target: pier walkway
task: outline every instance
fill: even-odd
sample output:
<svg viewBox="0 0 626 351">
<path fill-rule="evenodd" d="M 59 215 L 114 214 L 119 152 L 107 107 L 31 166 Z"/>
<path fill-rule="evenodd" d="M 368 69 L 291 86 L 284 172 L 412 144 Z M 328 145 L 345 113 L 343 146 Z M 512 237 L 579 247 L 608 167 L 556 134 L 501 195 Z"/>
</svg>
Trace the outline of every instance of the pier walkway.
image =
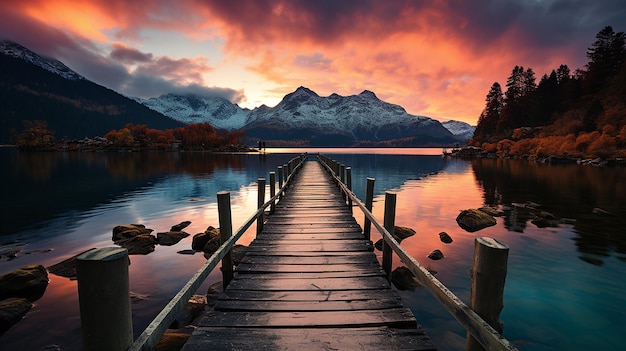
<svg viewBox="0 0 626 351">
<path fill-rule="evenodd" d="M 243 259 L 236 267 L 233 279 L 216 303 L 214 309 L 203 316 L 198 327 L 185 345 L 182 351 L 217 350 L 435 350 L 434 346 L 419 326 L 412 312 L 403 306 L 397 291 L 392 288 L 378 262 L 371 241 L 366 239 L 336 185 L 320 163 L 308 160 L 297 174 L 287 191 L 265 223 L 262 231 L 249 246 Z"/>
</svg>

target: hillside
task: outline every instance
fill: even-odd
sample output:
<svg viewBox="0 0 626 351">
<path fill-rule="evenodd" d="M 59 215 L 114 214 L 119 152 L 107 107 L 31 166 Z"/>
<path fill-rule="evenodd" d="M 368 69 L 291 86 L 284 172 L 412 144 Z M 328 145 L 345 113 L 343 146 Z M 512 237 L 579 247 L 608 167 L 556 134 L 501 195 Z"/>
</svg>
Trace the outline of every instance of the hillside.
<svg viewBox="0 0 626 351">
<path fill-rule="evenodd" d="M 0 66 L 3 70 L 0 80 L 0 144 L 11 143 L 12 134 L 11 130 L 20 131 L 23 127 L 23 120 L 44 120 L 48 122 L 48 128 L 55 131 L 55 138 L 79 138 L 101 136 L 114 129 L 119 129 L 127 123 L 146 124 L 152 128 L 162 129 L 179 127 L 183 124 L 148 108 L 116 92 L 89 81 L 56 60 L 42 57 L 14 43 L 8 42 L 0 42 Z"/>
<path fill-rule="evenodd" d="M 614 32 L 611 27 L 606 27 L 596 35 L 596 40 L 587 51 L 588 62 L 584 67 L 571 72 L 569 67 L 563 65 L 542 76 L 537 85 L 533 69 L 516 66 L 507 80 L 505 93 L 498 82 L 494 83 L 487 94 L 486 105 L 478 120 L 478 124 L 470 145 L 482 148 L 486 152 L 505 157 L 565 159 L 592 158 L 612 159 L 626 157 L 626 33 Z"/>
</svg>

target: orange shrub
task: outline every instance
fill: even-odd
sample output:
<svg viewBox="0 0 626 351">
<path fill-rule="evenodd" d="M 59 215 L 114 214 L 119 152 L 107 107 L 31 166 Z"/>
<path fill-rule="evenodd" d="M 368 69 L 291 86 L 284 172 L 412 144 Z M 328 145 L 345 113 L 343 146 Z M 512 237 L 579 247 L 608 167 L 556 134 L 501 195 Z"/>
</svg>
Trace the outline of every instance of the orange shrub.
<svg viewBox="0 0 626 351">
<path fill-rule="evenodd" d="M 484 152 L 493 153 L 495 153 L 497 150 L 497 145 L 494 143 L 483 143 L 481 147 L 482 148 Z"/>
<path fill-rule="evenodd" d="M 599 138 L 600 134 L 599 132 L 596 131 L 589 133 L 582 133 L 576 138 L 576 142 L 575 149 L 580 152 L 584 153 L 588 150 L 587 149 L 595 140 Z"/>
<path fill-rule="evenodd" d="M 502 156 L 508 156 L 510 153 L 511 147 L 513 146 L 514 142 L 508 139 L 503 139 L 498 142 L 496 147 L 497 151 L 497 155 Z"/>
<path fill-rule="evenodd" d="M 589 146 L 587 151 L 590 155 L 598 157 L 605 158 L 609 157 L 615 152 L 616 148 L 616 142 L 615 138 L 607 134 L 603 134 L 592 142 Z"/>
<path fill-rule="evenodd" d="M 537 146 L 538 142 L 536 138 L 532 138 L 528 139 L 523 139 L 517 142 L 512 146 L 510 151 L 511 155 L 521 157 L 526 157 L 536 155 Z"/>
</svg>

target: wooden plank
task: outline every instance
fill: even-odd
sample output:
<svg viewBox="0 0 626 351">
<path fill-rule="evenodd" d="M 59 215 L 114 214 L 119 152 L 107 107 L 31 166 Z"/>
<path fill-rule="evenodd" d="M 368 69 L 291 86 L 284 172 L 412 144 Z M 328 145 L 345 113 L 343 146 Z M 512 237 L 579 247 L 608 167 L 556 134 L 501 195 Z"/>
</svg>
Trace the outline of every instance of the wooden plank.
<svg viewBox="0 0 626 351">
<path fill-rule="evenodd" d="M 363 240 L 363 234 L 359 231 L 352 230 L 347 232 L 341 233 L 329 233 L 331 232 L 323 233 L 265 233 L 265 232 L 258 236 L 256 240 L 262 239 L 263 240 L 297 240 L 301 239 L 308 240 L 343 240 L 347 239 L 358 240 Z"/>
<path fill-rule="evenodd" d="M 379 300 L 335 301 L 258 301 L 236 300 L 221 300 L 216 303 L 214 307 L 215 311 L 237 311 L 241 312 L 250 311 L 272 311 L 291 312 L 306 311 L 311 312 L 332 311 L 374 310 L 381 309 L 402 308 L 401 300 L 395 299 L 381 299 Z"/>
<path fill-rule="evenodd" d="M 384 277 L 348 277 L 346 278 L 312 278 L 305 280 L 296 280 L 290 279 L 286 280 L 264 279 L 240 279 L 234 280 L 229 284 L 228 289 L 235 290 L 296 291 L 335 290 L 364 290 L 387 289 L 391 288 L 388 282 Z"/>
<path fill-rule="evenodd" d="M 386 278 L 386 274 L 383 270 L 371 269 L 372 270 L 354 271 L 338 271 L 316 272 L 293 272 L 255 273 L 257 272 L 249 273 L 245 272 L 241 273 L 235 273 L 235 276 L 241 279 L 300 279 L 323 278 L 350 278 L 356 275 L 363 277 L 381 276 Z"/>
<path fill-rule="evenodd" d="M 409 351 L 407 350 L 429 351 L 436 350 L 428 338 L 420 329 L 400 329 L 384 327 L 352 328 L 339 329 L 325 328 L 306 329 L 298 328 L 223 328 L 217 327 L 195 329 L 192 337 L 183 348 L 182 351 L 203 351 L 209 349 L 218 351 L 225 350 L 246 350 L 253 348 L 259 350 L 334 350 L 356 351 L 367 350 L 375 351 L 390 350 Z M 201 340 L 211 341 L 206 344 Z"/>
<path fill-rule="evenodd" d="M 363 290 L 311 291 L 269 291 L 247 290 L 231 290 L 229 289 L 219 296 L 220 300 L 232 299 L 241 300 L 268 301 L 274 301 L 278 300 L 283 301 L 348 301 L 395 298 L 401 299 L 396 290 Z"/>
<path fill-rule="evenodd" d="M 339 327 L 343 328 L 358 327 L 384 326 L 402 328 L 416 328 L 417 324 L 413 314 L 408 308 L 394 308 L 382 310 L 357 310 L 348 312 L 342 311 L 296 312 L 239 312 L 231 311 L 227 312 L 213 311 L 205 314 L 197 324 L 201 327 L 260 327 L 278 328 L 303 327 Z"/>
<path fill-rule="evenodd" d="M 373 246 L 371 243 L 367 242 L 356 243 L 352 245 L 341 243 L 334 243 L 331 241 L 326 242 L 319 242 L 310 246 L 294 244 L 260 245 L 251 245 L 245 250 L 248 252 L 274 252 L 280 254 L 280 252 L 298 252 L 302 251 L 309 252 L 341 252 L 339 253 L 355 251 L 373 251 Z"/>
<path fill-rule="evenodd" d="M 350 266 L 343 264 L 339 264 L 329 265 L 325 264 L 313 265 L 288 265 L 266 264 L 254 264 L 240 263 L 237 267 L 237 272 L 240 273 L 303 273 L 342 272 L 352 272 L 355 274 L 364 274 L 372 271 L 376 272 L 380 271 L 380 267 L 376 264 L 351 264 Z"/>
<path fill-rule="evenodd" d="M 265 264 L 288 265 L 350 265 L 358 263 L 362 264 L 369 263 L 378 265 L 378 261 L 375 256 L 368 252 L 357 253 L 352 255 L 334 256 L 293 257 L 289 256 L 265 256 L 245 255 L 239 264 Z"/>
</svg>

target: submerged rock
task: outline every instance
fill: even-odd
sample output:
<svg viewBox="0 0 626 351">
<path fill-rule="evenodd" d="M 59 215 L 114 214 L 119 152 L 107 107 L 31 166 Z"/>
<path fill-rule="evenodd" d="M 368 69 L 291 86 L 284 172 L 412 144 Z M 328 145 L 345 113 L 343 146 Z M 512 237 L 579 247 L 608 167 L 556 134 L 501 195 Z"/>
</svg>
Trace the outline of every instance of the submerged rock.
<svg viewBox="0 0 626 351">
<path fill-rule="evenodd" d="M 439 260 L 444 258 L 444 256 L 442 252 L 440 250 L 436 249 L 437 250 L 433 250 L 427 257 L 433 260 Z"/>
<path fill-rule="evenodd" d="M 172 246 L 178 243 L 184 238 L 188 237 L 191 234 L 181 231 L 170 231 L 166 232 L 161 232 L 157 233 L 157 240 L 159 245 L 168 246 Z"/>
<path fill-rule="evenodd" d="M 180 223 L 171 227 L 170 231 L 173 232 L 179 232 L 191 224 L 191 221 L 184 221 Z"/>
<path fill-rule="evenodd" d="M 392 282 L 397 289 L 402 290 L 407 290 L 414 291 L 416 287 L 420 287 L 422 286 L 415 276 L 407 267 L 402 266 L 398 267 L 392 271 L 392 276 L 391 278 Z"/>
<path fill-rule="evenodd" d="M 6 299 L 0 301 L 0 335 L 6 331 L 22 319 L 28 312 L 32 307 L 32 303 L 28 299 L 24 298 L 15 297 Z"/>
<path fill-rule="evenodd" d="M 453 240 L 450 236 L 450 235 L 445 232 L 440 232 L 439 235 L 441 242 L 448 244 L 453 242 Z"/>
<path fill-rule="evenodd" d="M 112 233 L 112 239 L 114 242 L 120 240 L 128 239 L 139 235 L 146 234 L 151 234 L 153 231 L 153 229 L 146 228 L 145 225 L 139 224 L 130 224 L 126 225 L 119 225 L 113 228 Z"/>
<path fill-rule="evenodd" d="M 194 235 L 192 241 L 192 249 L 195 251 L 202 251 L 206 253 L 213 253 L 219 248 L 220 244 L 220 234 L 219 229 L 209 226 L 205 232 Z"/>
<path fill-rule="evenodd" d="M 496 224 L 496 221 L 494 217 L 484 212 L 477 209 L 468 209 L 463 211 L 457 216 L 456 220 L 460 227 L 469 232 L 474 232 Z"/>
<path fill-rule="evenodd" d="M 145 255 L 150 253 L 154 251 L 155 247 L 158 242 L 156 237 L 152 235 L 148 234 L 141 234 L 136 236 L 126 239 L 115 241 L 116 244 L 127 249 L 129 255 L 138 254 Z"/>
<path fill-rule="evenodd" d="M 403 240 L 416 234 L 416 232 L 413 228 L 396 226 L 394 228 L 394 232 L 393 236 L 395 240 L 399 243 Z M 374 245 L 374 246 L 377 250 L 382 251 L 383 245 L 383 240 L 381 237 Z"/>
<path fill-rule="evenodd" d="M 48 273 L 44 266 L 40 265 L 28 265 L 0 276 L 0 300 L 13 297 L 18 297 L 25 298 L 31 301 L 35 301 L 42 297 L 48 285 Z"/>
</svg>

